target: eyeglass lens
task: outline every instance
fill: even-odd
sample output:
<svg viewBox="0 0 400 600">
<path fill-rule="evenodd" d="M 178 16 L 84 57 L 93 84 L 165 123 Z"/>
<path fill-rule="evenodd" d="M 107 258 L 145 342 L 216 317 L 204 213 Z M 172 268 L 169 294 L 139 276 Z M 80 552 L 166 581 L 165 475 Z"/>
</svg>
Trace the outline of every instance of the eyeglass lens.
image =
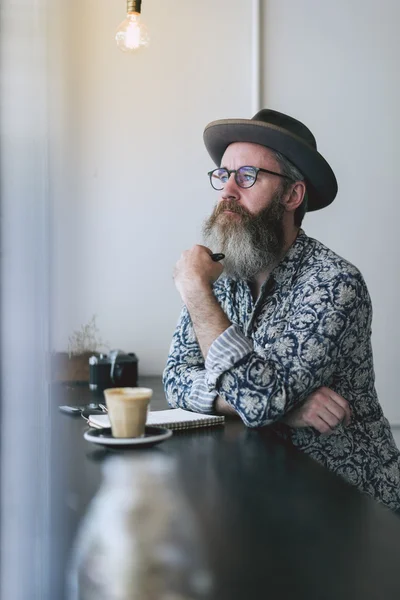
<svg viewBox="0 0 400 600">
<path fill-rule="evenodd" d="M 257 174 L 256 170 L 253 167 L 245 166 L 239 168 L 235 173 L 235 178 L 236 182 L 240 187 L 244 188 L 251 187 L 255 182 Z M 221 168 L 213 171 L 210 178 L 212 187 L 217 190 L 222 190 L 226 184 L 228 180 L 230 175 L 227 169 Z"/>
</svg>

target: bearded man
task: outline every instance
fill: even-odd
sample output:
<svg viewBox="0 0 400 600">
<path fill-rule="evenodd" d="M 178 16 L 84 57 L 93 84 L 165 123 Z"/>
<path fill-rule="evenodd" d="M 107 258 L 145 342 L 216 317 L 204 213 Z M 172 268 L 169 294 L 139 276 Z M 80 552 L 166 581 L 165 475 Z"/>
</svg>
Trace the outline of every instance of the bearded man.
<svg viewBox="0 0 400 600">
<path fill-rule="evenodd" d="M 197 245 L 183 253 L 175 268 L 174 279 L 184 305 L 173 339 L 163 380 L 167 399 L 171 406 L 199 412 L 239 416 L 248 427 L 271 427 L 330 469 L 393 510 L 400 510 L 400 455 L 376 395 L 371 342 L 371 303 L 365 282 L 358 269 L 317 241 L 308 237 L 300 227 L 305 212 L 322 209 L 333 201 L 337 192 L 337 182 L 331 167 L 317 150 L 314 136 L 304 124 L 281 113 L 264 108 L 250 120 L 234 119 L 214 121 L 204 131 L 205 145 L 217 168 L 209 172 L 211 186 L 220 193 L 214 212 L 204 225 L 204 246 Z M 216 252 L 225 254 L 223 263 L 215 262 L 211 256 Z"/>
</svg>

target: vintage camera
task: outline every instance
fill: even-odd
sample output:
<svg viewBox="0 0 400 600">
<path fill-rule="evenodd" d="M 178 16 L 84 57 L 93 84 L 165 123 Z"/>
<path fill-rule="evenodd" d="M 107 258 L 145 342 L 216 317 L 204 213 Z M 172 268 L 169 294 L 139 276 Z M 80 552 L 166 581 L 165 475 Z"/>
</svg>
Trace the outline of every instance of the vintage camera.
<svg viewBox="0 0 400 600">
<path fill-rule="evenodd" d="M 125 353 L 119 350 L 113 350 L 107 355 L 101 353 L 99 357 L 93 356 L 89 358 L 89 386 L 92 391 L 101 391 L 108 388 L 119 387 L 136 387 L 138 378 L 138 359 L 134 353 Z"/>
</svg>

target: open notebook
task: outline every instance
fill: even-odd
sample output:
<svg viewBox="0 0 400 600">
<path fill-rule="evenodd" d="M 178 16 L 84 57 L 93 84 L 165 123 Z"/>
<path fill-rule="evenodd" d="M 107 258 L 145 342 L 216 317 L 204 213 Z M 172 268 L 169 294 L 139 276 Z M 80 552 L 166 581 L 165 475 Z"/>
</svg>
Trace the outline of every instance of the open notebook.
<svg viewBox="0 0 400 600">
<path fill-rule="evenodd" d="M 147 425 L 165 427 L 174 430 L 212 426 L 215 425 L 220 425 L 224 423 L 224 416 L 202 414 L 193 412 L 178 408 L 158 411 L 149 411 L 146 423 Z M 90 415 L 89 420 L 89 425 L 96 428 L 110 427 L 110 421 L 107 414 L 101 415 Z"/>
</svg>

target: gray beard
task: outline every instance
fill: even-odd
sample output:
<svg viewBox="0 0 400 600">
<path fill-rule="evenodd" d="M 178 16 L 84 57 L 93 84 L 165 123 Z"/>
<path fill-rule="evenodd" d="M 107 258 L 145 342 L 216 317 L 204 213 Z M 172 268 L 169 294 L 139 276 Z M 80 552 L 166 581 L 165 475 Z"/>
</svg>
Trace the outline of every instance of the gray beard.
<svg viewBox="0 0 400 600">
<path fill-rule="evenodd" d="M 284 246 L 284 239 L 283 220 L 284 208 L 281 202 L 282 193 L 277 193 L 269 206 L 256 215 L 252 215 L 231 201 L 223 200 L 216 206 L 212 214 L 205 222 L 203 226 L 203 236 L 205 244 L 214 252 L 221 252 L 226 255 L 223 261 L 225 275 L 236 280 L 253 280 L 257 274 L 273 267 L 281 258 Z M 237 218 L 223 213 L 226 208 L 242 216 Z"/>
</svg>

